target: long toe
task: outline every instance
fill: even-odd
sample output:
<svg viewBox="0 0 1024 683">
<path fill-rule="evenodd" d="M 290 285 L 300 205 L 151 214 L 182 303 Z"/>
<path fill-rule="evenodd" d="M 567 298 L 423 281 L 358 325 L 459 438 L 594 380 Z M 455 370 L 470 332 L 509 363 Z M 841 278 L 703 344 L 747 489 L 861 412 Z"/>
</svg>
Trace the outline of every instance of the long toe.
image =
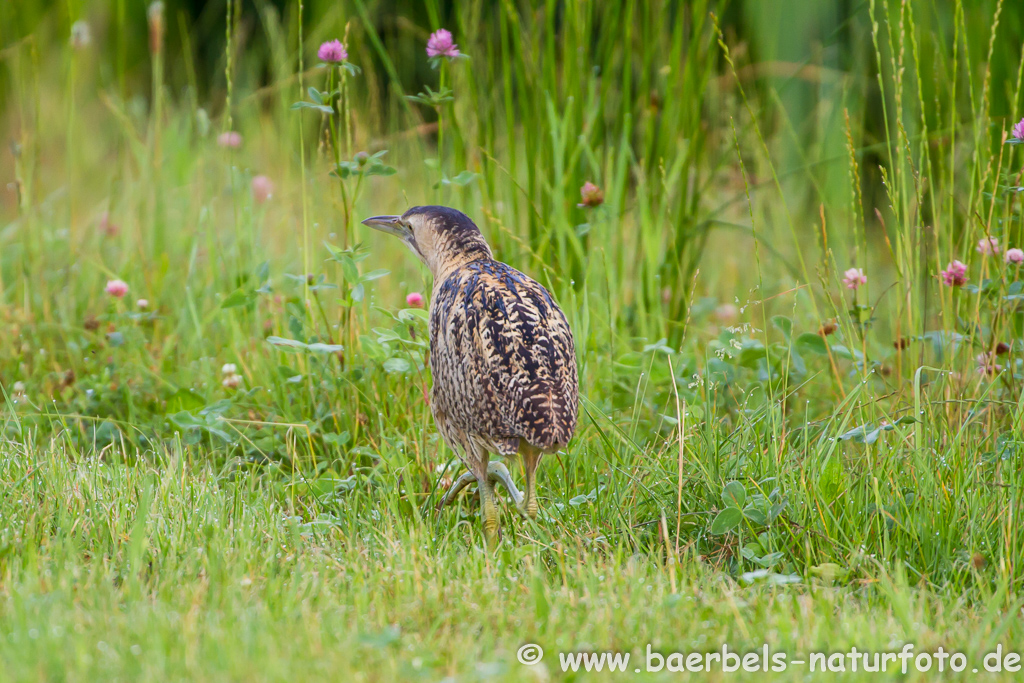
<svg viewBox="0 0 1024 683">
<path fill-rule="evenodd" d="M 475 476 L 470 472 L 465 472 L 452 484 L 439 503 L 438 507 L 441 508 L 454 502 L 459 493 L 471 483 L 476 481 Z"/>
<path fill-rule="evenodd" d="M 524 519 L 534 520 L 538 517 L 539 508 L 536 495 L 528 498 L 524 495 L 521 500 L 516 502 L 516 507 L 519 513 Z"/>
<path fill-rule="evenodd" d="M 479 483 L 479 488 L 481 499 L 481 512 L 484 536 L 488 549 L 492 550 L 496 548 L 498 543 L 500 524 L 498 510 L 496 504 L 493 483 L 485 476 Z"/>
<path fill-rule="evenodd" d="M 500 482 L 512 498 L 517 507 L 523 505 L 523 495 L 518 489 L 513 481 L 510 473 L 503 463 L 495 461 L 489 463 L 487 470 L 489 482 L 493 483 Z"/>
</svg>

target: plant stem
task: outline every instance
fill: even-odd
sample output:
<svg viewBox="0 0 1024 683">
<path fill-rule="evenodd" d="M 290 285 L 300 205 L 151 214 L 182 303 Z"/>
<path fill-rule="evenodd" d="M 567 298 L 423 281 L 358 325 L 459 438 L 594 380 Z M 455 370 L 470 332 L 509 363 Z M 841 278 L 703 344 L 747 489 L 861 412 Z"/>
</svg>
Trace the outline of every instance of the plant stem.
<svg viewBox="0 0 1024 683">
<path fill-rule="evenodd" d="M 437 146 L 437 154 L 439 182 L 443 180 L 444 176 L 443 153 L 444 155 L 444 122 L 443 118 L 444 110 L 444 104 L 440 103 L 437 108 L 438 139 Z M 446 86 L 448 65 L 447 60 L 443 60 L 440 67 L 440 71 L 439 92 L 443 92 Z M 439 183 L 439 188 L 438 193 L 440 194 L 442 186 Z"/>
</svg>

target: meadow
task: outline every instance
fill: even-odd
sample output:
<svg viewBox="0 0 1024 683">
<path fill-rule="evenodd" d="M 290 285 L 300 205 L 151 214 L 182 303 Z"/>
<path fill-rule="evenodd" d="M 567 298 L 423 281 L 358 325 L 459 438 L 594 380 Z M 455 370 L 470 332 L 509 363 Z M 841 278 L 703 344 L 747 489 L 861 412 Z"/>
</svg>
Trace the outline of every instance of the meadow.
<svg viewBox="0 0 1024 683">
<path fill-rule="evenodd" d="M 781 653 L 793 664 L 770 674 L 787 681 L 830 677 L 807 666 L 816 652 L 851 679 L 1013 676 L 1024 648 L 1024 436 L 1024 225 L 1024 6 L 999 0 L 724 2 L 391 1 L 35 2 L 0 3 L 0 530 L 0 680 L 202 680 L 515 681 L 763 677 L 714 665 L 683 674 L 670 653 Z M 433 427 L 426 319 L 430 274 L 399 244 L 359 223 L 423 203 L 458 207 L 477 222 L 499 259 L 535 277 L 558 299 L 575 334 L 581 385 L 580 426 L 568 447 L 539 466 L 540 518 L 529 523 L 504 499 L 500 547 L 485 551 L 473 492 L 440 511 L 436 503 L 462 467 Z M 565 671 L 559 653 L 631 653 L 627 672 Z M 845 652 L 898 653 L 910 646 L 915 658 L 876 674 Z"/>
</svg>

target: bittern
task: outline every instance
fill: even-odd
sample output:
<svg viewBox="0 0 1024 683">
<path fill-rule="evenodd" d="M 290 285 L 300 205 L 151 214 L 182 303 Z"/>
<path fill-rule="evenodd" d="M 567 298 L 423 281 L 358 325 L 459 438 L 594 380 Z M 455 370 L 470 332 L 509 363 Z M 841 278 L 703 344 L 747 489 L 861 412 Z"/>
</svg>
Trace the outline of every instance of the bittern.
<svg viewBox="0 0 1024 683">
<path fill-rule="evenodd" d="M 432 373 L 431 410 L 439 432 L 469 470 L 454 482 L 440 504 L 446 505 L 473 480 L 478 484 L 485 540 L 490 548 L 497 543 L 499 522 L 494 485 L 500 481 L 525 517 L 536 518 L 538 507 L 535 472 L 542 456 L 565 447 L 575 431 L 578 412 L 578 379 L 573 337 L 565 315 L 544 287 L 526 275 L 494 259 L 490 248 L 473 220 L 460 211 L 440 206 L 413 207 L 401 215 L 374 216 L 362 223 L 400 238 L 431 271 L 433 282 L 429 314 L 430 364 Z M 506 466 L 490 455 L 509 456 L 521 455 L 525 474 L 525 494 L 519 492 Z"/>
</svg>

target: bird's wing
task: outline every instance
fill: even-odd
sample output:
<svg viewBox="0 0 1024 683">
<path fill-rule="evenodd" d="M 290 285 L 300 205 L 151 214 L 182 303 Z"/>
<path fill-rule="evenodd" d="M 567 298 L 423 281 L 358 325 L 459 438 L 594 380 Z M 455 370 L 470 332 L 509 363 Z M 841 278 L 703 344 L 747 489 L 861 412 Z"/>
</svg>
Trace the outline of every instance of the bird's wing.
<svg viewBox="0 0 1024 683">
<path fill-rule="evenodd" d="M 519 438 L 544 451 L 555 450 L 569 441 L 575 428 L 578 408 L 578 386 L 575 354 L 571 331 L 563 314 L 544 287 L 521 273 L 496 261 L 470 263 L 459 279 L 459 286 L 440 291 L 436 308 L 448 310 L 439 321 L 437 345 L 432 344 L 432 364 L 437 350 L 439 367 L 434 368 L 435 400 L 440 400 L 461 429 L 490 437 L 504 450 L 514 451 Z"/>
</svg>

